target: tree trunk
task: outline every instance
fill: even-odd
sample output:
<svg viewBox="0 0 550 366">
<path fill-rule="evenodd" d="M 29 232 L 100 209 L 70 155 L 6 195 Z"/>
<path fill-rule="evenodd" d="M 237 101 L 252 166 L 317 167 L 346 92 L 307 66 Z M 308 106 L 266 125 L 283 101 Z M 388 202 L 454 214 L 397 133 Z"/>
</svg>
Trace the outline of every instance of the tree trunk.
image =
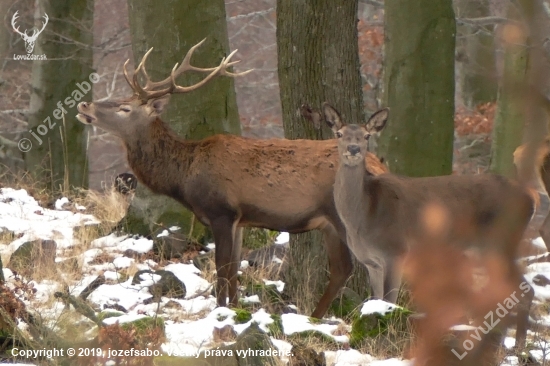
<svg viewBox="0 0 550 366">
<path fill-rule="evenodd" d="M 513 153 L 517 147 L 521 144 L 525 117 L 523 100 L 518 92 L 520 86 L 526 79 L 528 56 L 528 51 L 525 45 L 527 38 L 522 36 L 518 43 L 514 40 L 504 45 L 504 65 L 502 78 L 499 90 L 498 100 L 494 123 L 492 144 L 491 149 L 491 160 L 490 171 L 510 177 L 515 176 L 515 168 L 513 162 Z M 521 32 L 518 26 L 518 37 Z M 513 25 L 507 25 L 510 27 L 517 27 Z"/>
<path fill-rule="evenodd" d="M 386 0 L 385 5 L 385 105 L 391 108 L 389 123 L 379 141 L 379 155 L 384 157 L 391 172 L 411 176 L 428 176 L 450 174 L 452 170 L 454 119 L 454 96 L 455 82 L 454 77 L 455 21 L 451 0 L 434 1 L 430 0 Z"/>
<path fill-rule="evenodd" d="M 128 1 L 132 44 L 135 64 L 139 63 L 147 50 L 154 45 L 154 50 L 148 58 L 146 69 L 152 80 L 159 80 L 169 76 L 174 64 L 182 62 L 184 56 L 191 47 L 207 36 L 207 40 L 195 52 L 191 62 L 197 67 L 216 67 L 223 57 L 229 54 L 225 7 L 223 0 L 203 1 L 199 7 L 196 2 L 191 0 L 170 0 L 160 2 L 151 0 L 138 1 Z M 219 77 L 197 90 L 185 95 L 174 95 L 167 111 L 162 117 L 182 138 L 199 139 L 218 133 L 240 134 L 240 125 L 233 80 L 227 77 Z M 188 231 L 192 214 L 173 199 L 156 195 L 140 185 L 124 224 L 129 232 L 147 235 L 158 223 L 167 226 L 177 225 Z M 188 73 L 177 79 L 178 85 L 188 85 L 196 83 L 206 76 L 202 73 Z M 195 227 L 194 235 L 199 236 L 204 233 L 204 227 L 197 223 Z"/>
<path fill-rule="evenodd" d="M 49 20 L 43 32 L 39 35 L 34 48 L 34 55 L 45 55 L 49 60 L 33 61 L 32 84 L 29 124 L 30 133 L 26 137 L 32 146 L 25 156 L 26 169 L 41 183 L 46 183 L 49 188 L 66 190 L 71 186 L 86 187 L 88 182 L 88 170 L 86 153 L 87 137 L 84 125 L 75 118 L 77 103 L 84 100 L 91 100 L 93 81 L 97 82 L 99 76 L 92 73 L 92 38 L 93 0 L 76 0 L 71 2 L 53 1 L 38 1 L 35 16 L 37 29 L 42 28 L 44 14 L 48 14 Z"/>
<path fill-rule="evenodd" d="M 345 121 L 357 123 L 364 120 L 359 66 L 357 28 L 357 1 L 309 0 L 301 1 L 277 0 L 277 27 L 278 71 L 285 137 L 291 139 L 303 138 L 318 139 L 334 138 L 331 131 L 324 125 L 321 131 L 315 130 L 311 124 L 299 117 L 299 107 L 306 102 L 317 109 L 325 100 L 341 112 Z M 285 291 L 296 300 L 301 311 L 310 312 L 316 304 L 327 283 L 327 255 L 321 243 L 321 236 L 319 231 L 290 236 L 289 263 Z M 366 288 L 366 271 L 363 266 L 356 264 L 352 282 L 358 283 L 355 287 L 360 294 L 364 295 Z"/>
<path fill-rule="evenodd" d="M 497 96 L 498 83 L 497 82 L 495 54 L 495 44 L 493 32 L 493 26 L 483 26 L 464 24 L 457 29 L 461 40 L 457 46 L 461 55 L 459 65 L 461 70 L 460 74 L 461 92 L 464 103 L 468 108 L 472 109 L 481 104 L 495 101 Z M 458 18 L 478 18 L 490 16 L 490 8 L 487 1 L 479 0 L 461 0 L 457 7 Z"/>
</svg>

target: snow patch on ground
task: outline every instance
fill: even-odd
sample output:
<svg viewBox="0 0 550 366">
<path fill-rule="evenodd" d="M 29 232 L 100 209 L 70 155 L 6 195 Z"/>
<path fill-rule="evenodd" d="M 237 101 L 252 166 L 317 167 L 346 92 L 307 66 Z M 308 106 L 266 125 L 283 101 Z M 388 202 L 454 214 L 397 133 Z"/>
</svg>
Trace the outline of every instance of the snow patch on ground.
<svg viewBox="0 0 550 366">
<path fill-rule="evenodd" d="M 362 315 L 368 315 L 378 313 L 383 315 L 396 309 L 400 307 L 392 303 L 377 299 L 370 299 L 365 302 L 362 307 L 361 311 Z"/>
</svg>

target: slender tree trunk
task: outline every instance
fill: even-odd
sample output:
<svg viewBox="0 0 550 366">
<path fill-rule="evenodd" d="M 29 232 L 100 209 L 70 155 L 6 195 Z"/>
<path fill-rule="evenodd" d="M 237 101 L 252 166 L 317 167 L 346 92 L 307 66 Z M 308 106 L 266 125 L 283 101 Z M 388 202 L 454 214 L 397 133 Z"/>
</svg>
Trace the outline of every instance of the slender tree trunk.
<svg viewBox="0 0 550 366">
<path fill-rule="evenodd" d="M 490 171 L 510 177 L 515 176 L 515 168 L 513 162 L 513 153 L 517 147 L 521 144 L 525 117 L 525 113 L 523 99 L 518 92 L 520 89 L 519 87 L 526 79 L 528 59 L 528 51 L 525 43 L 527 39 L 524 32 L 517 27 L 517 32 L 518 38 L 505 43 L 504 48 L 504 65 L 501 83 L 499 88 L 498 101 L 493 130 L 493 137 L 491 149 L 491 160 Z M 511 27 L 516 27 L 515 25 L 508 25 Z"/>
<path fill-rule="evenodd" d="M 386 0 L 385 5 L 385 105 L 391 108 L 389 123 L 379 141 L 379 156 L 384 156 L 391 172 L 411 176 L 428 176 L 450 174 L 452 170 L 453 138 L 454 128 L 454 94 L 455 20 L 451 0 L 418 0 L 414 1 L 402 0 Z"/>
<path fill-rule="evenodd" d="M 344 120 L 351 122 L 364 122 L 358 52 L 357 26 L 357 1 L 309 0 L 301 1 L 277 0 L 277 26 L 278 70 L 285 137 L 292 139 L 302 138 L 319 139 L 333 138 L 332 133 L 324 126 L 323 131 L 317 131 L 306 121 L 299 117 L 299 107 L 305 103 L 318 108 L 322 102 L 327 101 L 342 113 Z M 319 232 L 311 232 L 305 234 L 291 235 L 288 270 L 285 290 L 297 301 L 301 311 L 309 312 L 314 308 L 327 282 L 327 255 L 321 243 L 321 236 Z M 357 282 L 356 289 L 363 295 L 366 288 L 366 272 L 362 265 L 357 265 L 351 280 Z"/>
<path fill-rule="evenodd" d="M 193 0 L 168 0 L 160 2 L 151 0 L 128 1 L 134 61 L 137 65 L 150 46 L 155 48 L 147 60 L 146 68 L 151 79 L 157 81 L 168 76 L 176 63 L 180 63 L 189 49 L 204 38 L 208 38 L 193 55 L 192 64 L 199 67 L 216 67 L 223 57 L 230 53 L 227 32 L 225 6 L 223 0 L 202 1 L 200 6 Z M 224 133 L 240 134 L 240 126 L 233 79 L 226 77 L 219 77 L 197 90 L 185 95 L 173 95 L 168 111 L 161 117 L 181 136 L 193 139 L 200 139 L 213 134 Z M 125 222 L 128 230 L 133 233 L 148 234 L 158 223 L 165 226 L 178 225 L 188 232 L 192 215 L 174 200 L 156 195 L 143 187 L 139 187 Z M 189 73 L 178 79 L 178 85 L 188 85 L 200 81 L 206 75 L 202 73 Z M 204 233 L 204 227 L 197 223 L 194 232 L 198 236 Z"/>
<path fill-rule="evenodd" d="M 494 125 L 491 158 L 491 171 L 512 177 L 517 173 L 520 181 L 529 180 L 534 170 L 536 148 L 544 139 L 548 132 L 548 124 L 549 103 L 544 91 L 547 89 L 549 80 L 549 65 L 547 53 L 544 47 L 549 27 L 546 14 L 542 3 L 534 0 L 519 0 L 519 7 L 510 6 L 507 17 L 514 21 L 503 26 L 501 32 L 503 43 L 504 70 L 500 84 L 497 108 Z M 527 148 L 523 156 L 523 161 L 519 162 L 522 171 L 516 172 L 513 162 L 513 151 L 522 143 L 528 143 Z"/>
<path fill-rule="evenodd" d="M 460 79 L 462 97 L 466 106 L 472 109 L 483 103 L 492 102 L 496 100 L 498 87 L 496 71 L 495 48 L 495 41 L 492 32 L 493 26 L 486 26 L 482 27 L 474 25 L 464 24 L 457 30 L 461 36 L 461 40 L 457 46 L 462 57 L 458 66 L 461 66 Z M 478 18 L 490 16 L 490 8 L 487 0 L 461 0 L 458 5 L 458 16 L 461 18 Z"/>
<path fill-rule="evenodd" d="M 78 0 L 67 2 L 50 0 L 38 2 L 35 16 L 38 29 L 42 27 L 44 14 L 48 14 L 49 20 L 44 30 L 38 37 L 34 50 L 35 55 L 45 54 L 48 60 L 33 61 L 31 102 L 30 102 L 29 130 L 33 132 L 25 136 L 33 146 L 25 154 L 25 161 L 28 171 L 39 181 L 46 184 L 51 189 L 66 189 L 70 186 L 86 187 L 88 182 L 88 170 L 86 154 L 87 135 L 83 125 L 76 118 L 76 104 L 83 100 L 91 100 L 92 94 L 91 89 L 96 76 L 89 77 L 92 73 L 92 38 L 93 0 Z"/>
</svg>

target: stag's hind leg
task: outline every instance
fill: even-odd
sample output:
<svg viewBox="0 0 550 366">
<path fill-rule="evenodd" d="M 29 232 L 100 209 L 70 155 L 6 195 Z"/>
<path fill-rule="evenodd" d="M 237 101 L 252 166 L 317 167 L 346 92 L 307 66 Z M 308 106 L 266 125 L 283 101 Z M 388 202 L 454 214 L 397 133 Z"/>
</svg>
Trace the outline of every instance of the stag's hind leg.
<svg viewBox="0 0 550 366">
<path fill-rule="evenodd" d="M 322 231 L 324 235 L 324 241 L 328 256 L 329 268 L 330 275 L 327 287 L 311 317 L 322 318 L 328 309 L 331 303 L 337 295 L 339 290 L 343 287 L 346 281 L 352 272 L 353 268 L 351 253 L 345 242 L 341 239 L 336 229 L 331 225 L 327 225 Z"/>
<path fill-rule="evenodd" d="M 240 244 L 235 246 L 236 236 L 242 238 L 241 234 L 236 235 L 236 222 L 228 217 L 220 217 L 210 221 L 216 247 L 215 250 L 215 258 L 217 274 L 217 283 L 216 287 L 217 303 L 220 306 L 226 306 L 228 292 L 231 305 L 235 305 L 238 300 L 237 285 L 237 281 L 238 259 L 234 259 L 240 256 Z"/>
</svg>

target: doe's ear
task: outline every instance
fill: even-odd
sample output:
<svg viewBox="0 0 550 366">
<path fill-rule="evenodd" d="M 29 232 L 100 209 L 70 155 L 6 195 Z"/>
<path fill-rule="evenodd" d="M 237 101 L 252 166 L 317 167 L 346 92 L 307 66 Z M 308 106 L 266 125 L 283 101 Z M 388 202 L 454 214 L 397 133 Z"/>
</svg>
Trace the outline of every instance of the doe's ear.
<svg viewBox="0 0 550 366">
<path fill-rule="evenodd" d="M 322 106 L 323 113 L 324 115 L 325 121 L 330 128 L 335 132 L 342 128 L 343 124 L 340 116 L 338 112 L 331 106 L 326 102 L 324 102 Z"/>
<path fill-rule="evenodd" d="M 170 94 L 154 99 L 148 101 L 148 106 L 151 110 L 150 115 L 160 116 L 163 112 L 168 104 L 170 99 Z"/>
<path fill-rule="evenodd" d="M 365 126 L 366 129 L 372 134 L 378 133 L 383 130 L 386 125 L 389 114 L 389 108 L 385 108 L 376 112 L 370 117 Z"/>
</svg>

